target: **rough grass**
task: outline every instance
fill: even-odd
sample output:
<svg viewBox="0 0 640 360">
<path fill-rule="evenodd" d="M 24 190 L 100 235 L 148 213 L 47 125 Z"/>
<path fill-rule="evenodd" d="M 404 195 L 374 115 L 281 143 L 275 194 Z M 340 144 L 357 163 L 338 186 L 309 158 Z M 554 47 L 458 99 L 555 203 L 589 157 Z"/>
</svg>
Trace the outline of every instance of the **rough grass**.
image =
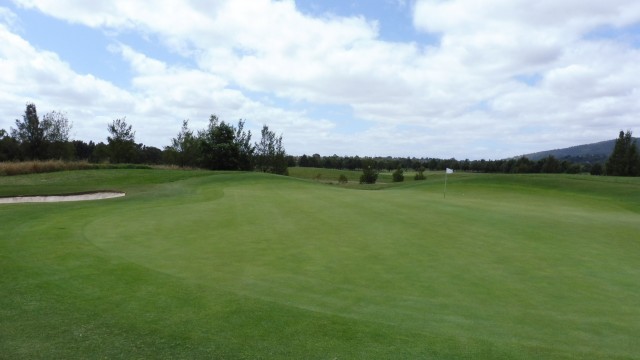
<svg viewBox="0 0 640 360">
<path fill-rule="evenodd" d="M 151 167 L 144 165 L 122 164 L 100 164 L 90 163 L 86 161 L 73 161 L 51 160 L 44 161 L 34 161 L 12 162 L 0 162 L 0 176 L 10 176 L 30 174 L 77 170 L 102 169 L 148 169 Z"/>
<path fill-rule="evenodd" d="M 126 198 L 87 203 L 0 205 L 0 357 L 11 358 L 416 358 L 508 359 L 639 358 L 640 304 L 640 179 L 555 175 L 508 175 L 450 174 L 446 200 L 442 195 L 443 178 L 435 174 L 426 181 L 411 182 L 377 191 L 362 191 L 267 174 L 156 170 L 88 170 L 0 178 L 0 191 L 3 195 L 111 188 L 128 192 Z"/>
</svg>

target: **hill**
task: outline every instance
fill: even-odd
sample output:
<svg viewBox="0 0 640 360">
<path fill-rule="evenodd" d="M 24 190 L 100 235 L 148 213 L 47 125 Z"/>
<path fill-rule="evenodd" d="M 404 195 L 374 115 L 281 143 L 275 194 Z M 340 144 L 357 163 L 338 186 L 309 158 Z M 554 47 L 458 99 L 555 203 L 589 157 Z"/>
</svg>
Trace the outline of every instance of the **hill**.
<svg viewBox="0 0 640 360">
<path fill-rule="evenodd" d="M 615 144 L 615 139 L 593 143 L 574 146 L 566 148 L 550 150 L 522 155 L 531 160 L 536 161 L 546 157 L 551 156 L 561 160 L 565 160 L 576 163 L 605 163 L 612 152 Z M 638 138 L 634 138 L 639 149 L 640 151 L 640 142 Z"/>
</svg>

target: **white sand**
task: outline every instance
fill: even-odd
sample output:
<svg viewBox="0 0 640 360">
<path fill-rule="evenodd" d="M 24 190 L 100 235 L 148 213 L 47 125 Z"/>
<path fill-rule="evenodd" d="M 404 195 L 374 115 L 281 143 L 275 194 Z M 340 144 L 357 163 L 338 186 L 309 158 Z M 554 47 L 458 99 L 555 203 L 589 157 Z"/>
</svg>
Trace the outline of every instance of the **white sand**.
<svg viewBox="0 0 640 360">
<path fill-rule="evenodd" d="M 22 196 L 14 197 L 0 198 L 0 204 L 28 203 L 45 202 L 58 202 L 79 201 L 96 200 L 113 198 L 125 196 L 125 193 L 119 192 L 98 192 L 94 193 L 71 195 L 42 196 Z"/>
</svg>

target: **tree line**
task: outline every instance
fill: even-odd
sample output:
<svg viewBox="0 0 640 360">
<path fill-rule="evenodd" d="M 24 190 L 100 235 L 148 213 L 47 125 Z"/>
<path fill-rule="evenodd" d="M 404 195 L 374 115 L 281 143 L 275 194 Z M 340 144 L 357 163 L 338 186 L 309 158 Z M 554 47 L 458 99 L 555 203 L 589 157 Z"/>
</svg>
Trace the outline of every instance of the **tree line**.
<svg viewBox="0 0 640 360">
<path fill-rule="evenodd" d="M 15 127 L 8 132 L 0 128 L 0 161 L 45 160 L 49 159 L 78 160 L 100 163 L 164 164 L 218 170 L 254 170 L 279 174 L 288 174 L 288 167 L 295 166 L 369 171 L 368 180 L 373 179 L 379 171 L 393 171 L 399 169 L 412 169 L 420 173 L 425 170 L 440 171 L 450 168 L 459 171 L 491 173 L 587 173 L 595 175 L 640 176 L 640 161 L 635 141 L 630 131 L 620 133 L 611 156 L 604 162 L 575 162 L 550 156 L 536 161 L 524 157 L 496 160 L 468 160 L 405 157 L 377 157 L 304 155 L 295 157 L 286 154 L 281 135 L 277 136 L 266 124 L 262 128 L 259 141 L 251 143 L 252 133 L 244 129 L 245 122 L 241 119 L 235 124 L 222 121 L 215 115 L 211 115 L 206 128 L 197 130 L 190 129 L 188 120 L 184 120 L 178 133 L 164 149 L 144 145 L 135 141 L 135 132 L 125 118 L 116 119 L 107 125 L 107 142 L 94 143 L 68 139 L 72 125 L 64 113 L 55 111 L 47 113 L 40 120 L 35 104 L 29 102 L 21 119 L 15 119 Z"/>
<path fill-rule="evenodd" d="M 370 157 L 348 156 L 321 156 L 320 154 L 304 155 L 289 160 L 291 166 L 327 168 L 334 169 L 362 170 L 366 177 L 367 181 L 375 181 L 372 171 L 381 171 L 394 172 L 394 176 L 398 179 L 402 179 L 402 173 L 397 169 L 412 169 L 420 174 L 426 169 L 433 171 L 443 171 L 448 168 L 458 171 L 489 173 L 508 173 L 512 174 L 523 173 L 566 173 L 570 174 L 589 173 L 593 175 L 632 176 L 640 176 L 640 159 L 638 154 L 636 141 L 633 139 L 631 131 L 624 132 L 620 131 L 619 137 L 616 141 L 613 152 L 605 162 L 595 161 L 576 162 L 566 159 L 559 159 L 551 155 L 536 161 L 524 157 L 495 160 L 458 160 L 454 158 L 448 159 L 405 157 Z"/>
<path fill-rule="evenodd" d="M 0 128 L 0 161 L 47 160 L 51 159 L 70 160 L 85 160 L 91 162 L 162 164 L 218 170 L 256 170 L 279 174 L 288 174 L 286 153 L 282 140 L 282 135 L 278 136 L 264 124 L 259 142 L 252 143 L 252 133 L 244 129 L 245 122 L 240 119 L 236 125 L 221 120 L 215 115 L 211 115 L 207 127 L 199 130 L 193 130 L 189 128 L 188 120 L 184 120 L 177 136 L 171 140 L 171 144 L 162 149 L 135 142 L 135 131 L 125 118 L 116 119 L 107 125 L 108 134 L 106 143 L 89 141 L 70 140 L 69 136 L 72 126 L 65 114 L 56 111 L 45 114 L 40 120 L 35 104 L 28 102 L 22 119 L 15 119 L 15 128 L 11 128 L 9 132 Z"/>
<path fill-rule="evenodd" d="M 338 169 L 359 170 L 366 166 L 371 166 L 377 170 L 391 172 L 400 168 L 418 171 L 422 168 L 432 171 L 443 171 L 448 168 L 460 171 L 490 173 L 577 173 L 590 172 L 596 175 L 604 174 L 604 168 L 601 163 L 589 164 L 581 164 L 559 159 L 551 156 L 535 161 L 531 160 L 526 157 L 496 160 L 466 160 L 432 158 L 370 157 L 349 156 L 341 157 L 336 155 L 328 156 L 322 156 L 317 153 L 310 156 L 304 155 L 295 159 L 295 165 L 302 167 L 314 167 Z"/>
</svg>

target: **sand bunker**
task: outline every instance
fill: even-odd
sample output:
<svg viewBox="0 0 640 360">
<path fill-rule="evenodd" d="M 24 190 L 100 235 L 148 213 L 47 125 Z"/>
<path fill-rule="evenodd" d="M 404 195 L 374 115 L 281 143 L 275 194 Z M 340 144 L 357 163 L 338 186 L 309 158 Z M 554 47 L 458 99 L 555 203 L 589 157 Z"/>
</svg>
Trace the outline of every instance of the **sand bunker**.
<svg viewBox="0 0 640 360">
<path fill-rule="evenodd" d="M 104 192 L 98 192 L 78 194 L 43 196 L 23 196 L 0 198 L 0 204 L 28 203 L 45 202 L 61 202 L 78 201 L 97 200 L 121 197 L 125 196 L 125 193 L 121 192 L 106 191 Z"/>
</svg>

